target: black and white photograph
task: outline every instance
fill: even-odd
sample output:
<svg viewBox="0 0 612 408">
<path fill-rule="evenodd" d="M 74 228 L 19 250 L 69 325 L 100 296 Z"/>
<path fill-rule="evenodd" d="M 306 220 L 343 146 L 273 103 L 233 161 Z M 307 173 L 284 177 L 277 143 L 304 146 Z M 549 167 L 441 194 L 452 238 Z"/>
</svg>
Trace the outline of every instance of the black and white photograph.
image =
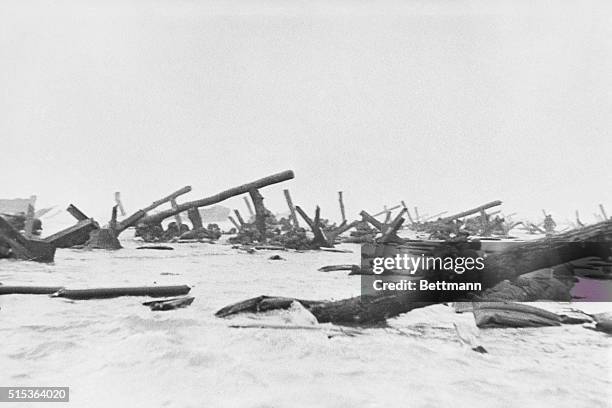
<svg viewBox="0 0 612 408">
<path fill-rule="evenodd" d="M 612 408 L 612 2 L 604 0 L 0 0 L 0 407 L 149 408 L 453 408 Z"/>
</svg>

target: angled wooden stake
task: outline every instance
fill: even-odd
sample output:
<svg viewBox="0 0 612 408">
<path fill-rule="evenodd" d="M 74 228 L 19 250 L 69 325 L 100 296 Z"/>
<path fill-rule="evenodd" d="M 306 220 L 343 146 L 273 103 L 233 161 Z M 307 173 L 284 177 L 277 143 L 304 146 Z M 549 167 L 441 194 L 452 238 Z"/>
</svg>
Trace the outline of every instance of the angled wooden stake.
<svg viewBox="0 0 612 408">
<path fill-rule="evenodd" d="M 175 221 L 177 225 L 178 230 L 180 231 L 181 229 L 182 221 L 181 217 L 180 212 L 177 212 L 175 215 Z M 172 209 L 177 211 L 178 205 L 176 198 L 172 198 L 170 201 Z"/>
<path fill-rule="evenodd" d="M 603 217 L 604 221 L 609 219 L 606 212 L 604 207 L 603 204 L 599 204 L 599 207 Z"/>
<path fill-rule="evenodd" d="M 389 210 L 386 211 L 385 219 L 383 223 L 384 225 L 388 225 L 391 219 L 391 214 L 393 213 Z"/>
<path fill-rule="evenodd" d="M 247 197 L 245 195 L 243 198 L 245 202 L 246 206 L 250 216 L 253 217 L 255 214 Z"/>
<path fill-rule="evenodd" d="M 346 222 L 345 207 L 344 208 L 343 197 L 343 192 L 341 191 L 338 192 L 339 203 L 341 214 L 341 216 L 342 222 Z"/>
<path fill-rule="evenodd" d="M 296 206 L 295 209 L 300 215 L 308 225 L 314 234 L 314 238 L 313 243 L 321 247 L 333 247 L 333 242 L 330 242 L 323 232 L 320 227 L 320 209 L 317 205 L 315 213 L 315 218 L 314 222 L 299 206 Z"/>
<path fill-rule="evenodd" d="M 88 219 L 90 218 L 86 215 L 75 206 L 71 203 L 66 210 L 75 218 L 79 221 L 83 221 Z"/>
<path fill-rule="evenodd" d="M 290 216 L 293 222 L 295 228 L 299 228 L 299 223 L 295 212 L 295 208 L 292 202 L 292 201 L 289 190 L 288 189 L 284 189 L 283 191 L 286 199 L 286 201 L 290 211 Z"/>
<path fill-rule="evenodd" d="M 255 220 L 256 225 L 261 237 L 261 242 L 265 242 L 267 240 L 266 235 L 266 225 L 265 221 L 266 217 L 266 211 L 265 207 L 263 203 L 263 196 L 259 193 L 258 189 L 253 189 L 249 190 L 249 194 L 253 202 L 255 209 L 255 214 L 256 222 Z"/>
<path fill-rule="evenodd" d="M 326 233 L 326 238 L 327 236 L 328 241 L 333 243 L 339 235 L 358 225 L 361 222 L 357 220 L 350 223 L 344 222 L 337 228 L 335 230 Z"/>
<path fill-rule="evenodd" d="M 360 214 L 365 222 L 366 221 L 376 228 L 377 229 L 382 232 L 383 228 L 384 227 L 382 223 L 376 219 L 364 210 L 363 209 L 360 213 Z"/>
<path fill-rule="evenodd" d="M 584 224 L 580 221 L 579 214 L 578 210 L 575 211 L 576 222 L 580 227 L 584 227 Z"/>
<path fill-rule="evenodd" d="M 228 217 L 228 218 L 239 232 L 241 230 L 241 226 L 235 221 L 233 217 L 229 216 Z"/>
<path fill-rule="evenodd" d="M 34 217 L 35 211 L 34 206 L 30 203 L 28 206 L 26 217 L 24 230 L 24 234 L 27 238 L 31 238 L 33 237 L 34 221 Z"/>
<path fill-rule="evenodd" d="M 245 223 L 239 211 L 240 210 L 234 209 L 234 212 L 235 214 L 241 229 L 244 225 L 245 225 Z"/>
<path fill-rule="evenodd" d="M 110 219 L 109 226 L 110 230 L 116 235 L 117 225 L 117 218 L 118 206 L 116 205 L 112 207 L 111 221 Z"/>
<path fill-rule="evenodd" d="M 118 207 L 120 215 L 123 217 L 127 214 L 126 213 L 121 200 L 121 196 L 120 192 L 115 192 L 115 201 Z"/>
<path fill-rule="evenodd" d="M 405 220 L 403 217 L 395 219 L 389 226 L 380 239 L 379 242 L 383 243 L 387 243 L 391 241 L 394 241 L 398 239 L 397 232 Z"/>
<path fill-rule="evenodd" d="M 413 218 L 412 218 L 406 205 L 404 201 L 401 201 L 401 203 L 403 207 L 406 211 L 406 216 L 407 214 L 408 219 L 411 223 L 413 226 L 415 223 L 415 222 Z"/>
</svg>

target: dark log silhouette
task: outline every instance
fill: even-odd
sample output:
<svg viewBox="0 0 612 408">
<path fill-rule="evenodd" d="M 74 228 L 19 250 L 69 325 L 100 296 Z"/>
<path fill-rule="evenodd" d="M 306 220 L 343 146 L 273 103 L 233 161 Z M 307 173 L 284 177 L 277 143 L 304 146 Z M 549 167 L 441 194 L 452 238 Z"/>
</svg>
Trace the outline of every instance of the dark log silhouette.
<svg viewBox="0 0 612 408">
<path fill-rule="evenodd" d="M 190 287 L 186 285 L 180 285 L 176 286 L 155 286 L 107 288 L 81 289 L 74 290 L 62 288 L 52 295 L 55 297 L 59 297 L 78 300 L 111 298 L 127 296 L 139 296 L 160 297 L 185 295 L 190 292 Z"/>
<path fill-rule="evenodd" d="M 158 207 L 163 204 L 174 200 L 178 197 L 191 191 L 191 186 L 186 186 L 165 197 L 154 202 L 148 206 L 135 212 L 117 224 L 115 231 L 119 234 L 126 229 L 133 226 L 146 216 L 148 212 Z M 167 210 L 171 212 L 170 216 L 177 214 L 183 211 L 186 211 L 195 206 L 188 206 L 180 205 L 181 209 L 177 213 L 175 208 L 174 210 Z M 160 222 L 164 219 L 169 217 L 164 217 L 159 220 Z"/>
<path fill-rule="evenodd" d="M 266 239 L 266 219 L 267 211 L 263 203 L 263 197 L 256 188 L 249 190 L 249 194 L 253 202 L 255 209 L 255 223 L 256 227 L 260 234 L 260 241 L 265 243 Z"/>
<path fill-rule="evenodd" d="M 88 219 L 90 218 L 86 215 L 75 206 L 71 203 L 66 210 L 75 218 L 79 221 L 83 221 Z"/>
<path fill-rule="evenodd" d="M 193 229 L 198 229 L 203 228 L 203 224 L 201 216 L 198 209 L 194 207 L 190 208 L 187 212 L 188 216 L 189 219 L 192 224 Z"/>
<path fill-rule="evenodd" d="M 302 210 L 300 206 L 296 206 L 295 209 L 305 221 L 312 231 L 314 235 L 313 244 L 320 247 L 333 247 L 333 242 L 330 242 L 322 230 L 320 226 L 320 209 L 317 205 L 315 212 L 315 220 L 313 220 Z"/>
<path fill-rule="evenodd" d="M 215 204 L 238 195 L 247 193 L 253 189 L 259 189 L 274 184 L 289 180 L 294 178 L 294 173 L 290 169 L 264 178 L 226 190 L 212 196 L 197 200 L 183 203 L 178 205 L 176 209 L 165 210 L 153 215 L 148 215 L 139 220 L 141 224 L 157 224 L 167 218 L 171 217 L 177 212 L 185 211 L 193 207 L 199 208 Z"/>
<path fill-rule="evenodd" d="M 590 256 L 598 256 L 607 259 L 611 254 L 612 224 L 611 220 L 548 238 L 525 242 L 507 249 L 497 254 L 492 254 L 485 259 L 484 280 L 485 287 L 490 287 L 505 279 L 512 280 L 525 273 Z M 415 298 L 414 294 L 408 291 L 401 291 L 390 295 L 383 292 L 379 295 L 366 295 L 335 301 L 320 301 L 304 300 L 281 297 L 260 296 L 222 308 L 216 314 L 219 318 L 242 312 L 255 312 L 289 307 L 293 301 L 298 301 L 314 315 L 320 323 L 330 322 L 341 324 L 368 324 L 378 322 L 411 310 L 438 302 Z"/>
<path fill-rule="evenodd" d="M 41 262 L 53 262 L 56 248 L 51 244 L 43 240 L 32 238 L 26 238 L 9 223 L 4 216 L 0 216 L 0 242 L 6 243 L 11 249 L 13 256 L 19 259 Z"/>
<path fill-rule="evenodd" d="M 78 222 L 74 225 L 47 237 L 43 239 L 57 248 L 68 248 L 79 245 L 85 244 L 89 239 L 91 232 L 99 229 L 99 224 L 92 219 L 87 218 Z"/>
<path fill-rule="evenodd" d="M 244 197 L 243 198 L 250 216 L 254 216 L 255 214 L 252 207 L 250 202 L 248 198 L 246 196 Z"/>
<path fill-rule="evenodd" d="M 240 230 L 241 228 L 241 227 L 236 221 L 233 217 L 229 216 L 228 215 L 228 219 L 232 222 L 232 224 L 235 226 L 236 230 Z"/>
<path fill-rule="evenodd" d="M 64 287 L 58 286 L 22 286 L 4 285 L 0 285 L 0 295 L 22 294 L 41 295 L 49 295 L 54 293 L 58 291 Z"/>
<path fill-rule="evenodd" d="M 502 201 L 496 200 L 468 210 L 443 218 L 439 221 L 444 222 L 452 221 L 456 219 L 465 217 L 485 210 L 502 204 Z"/>
<path fill-rule="evenodd" d="M 246 224 L 238 209 L 234 209 L 234 214 L 235 212 L 236 218 L 241 228 Z"/>
</svg>

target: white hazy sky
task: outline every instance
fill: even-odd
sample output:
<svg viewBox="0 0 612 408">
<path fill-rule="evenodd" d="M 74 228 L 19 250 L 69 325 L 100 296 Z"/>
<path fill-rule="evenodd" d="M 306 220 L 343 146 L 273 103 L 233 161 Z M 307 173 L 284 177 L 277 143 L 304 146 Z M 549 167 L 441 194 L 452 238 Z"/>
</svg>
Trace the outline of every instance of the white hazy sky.
<svg viewBox="0 0 612 408">
<path fill-rule="evenodd" d="M 575 208 L 589 221 L 601 202 L 612 212 L 611 140 L 612 118 L 612 1 L 481 0 L 333 1 L 71 0 L 45 1 L 1 0 L 0 11 L 0 198 L 39 196 L 39 206 L 74 203 L 91 216 L 107 221 L 115 191 L 120 191 L 130 212 L 184 185 L 192 185 L 191 200 L 282 170 L 293 169 L 297 179 L 262 191 L 271 210 L 286 210 L 281 188 L 290 188 L 295 202 L 311 210 L 319 202 L 325 216 L 338 219 L 337 190 L 345 191 L 347 210 L 353 216 L 362 208 L 373 211 L 402 199 L 430 214 L 445 210 L 455 211 L 500 198 L 506 211 L 537 217 L 543 207 L 561 219 L 572 218 Z M 241 198 L 227 201 L 225 205 L 244 209 Z"/>
</svg>

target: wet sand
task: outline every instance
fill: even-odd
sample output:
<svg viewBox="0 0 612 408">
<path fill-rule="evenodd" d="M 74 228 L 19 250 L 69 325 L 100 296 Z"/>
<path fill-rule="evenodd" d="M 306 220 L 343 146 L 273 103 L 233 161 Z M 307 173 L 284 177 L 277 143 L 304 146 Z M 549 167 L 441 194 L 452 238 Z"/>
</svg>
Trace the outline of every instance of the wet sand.
<svg viewBox="0 0 612 408">
<path fill-rule="evenodd" d="M 262 294 L 292 296 L 308 299 L 338 299 L 359 294 L 359 277 L 348 277 L 346 272 L 318 273 L 319 266 L 359 262 L 359 245 L 341 245 L 354 253 L 260 251 L 256 254 L 245 254 L 221 244 L 181 244 L 173 251 L 136 250 L 138 242 L 124 240 L 125 249 L 118 252 L 58 250 L 55 265 L 0 260 L 0 282 L 15 284 L 64 285 L 71 288 L 156 284 L 189 284 L 196 299 L 189 308 L 156 313 L 141 305 L 145 298 L 72 301 L 44 296 L 0 296 L 0 368 L 0 385 L 71 386 L 71 406 L 86 407 L 128 406 L 133 407 L 387 407 L 391 406 L 434 407 L 447 406 L 500 407 L 607 407 L 612 399 L 612 337 L 577 325 L 534 329 L 481 330 L 480 341 L 489 354 L 477 354 L 459 342 L 452 323 L 474 327 L 472 314 L 456 314 L 444 304 L 416 310 L 389 321 L 390 329 L 367 329 L 354 338 L 336 334 L 328 325 L 318 325 L 315 330 L 243 329 L 230 328 L 229 324 L 309 325 L 308 316 L 290 311 L 260 316 L 239 315 L 233 319 L 218 319 L 212 314 L 224 305 Z M 589 312 L 612 310 L 610 302 L 585 305 Z M 287 260 L 273 261 L 267 258 L 277 253 Z"/>
</svg>

